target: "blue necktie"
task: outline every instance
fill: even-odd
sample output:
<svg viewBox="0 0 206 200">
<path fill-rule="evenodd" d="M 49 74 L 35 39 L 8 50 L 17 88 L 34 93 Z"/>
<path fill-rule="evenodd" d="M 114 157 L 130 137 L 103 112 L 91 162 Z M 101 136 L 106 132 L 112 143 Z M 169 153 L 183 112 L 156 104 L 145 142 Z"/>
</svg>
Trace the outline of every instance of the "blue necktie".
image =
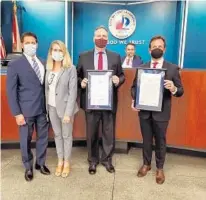
<svg viewBox="0 0 206 200">
<path fill-rule="evenodd" d="M 33 59 L 32 57 L 33 64 L 33 68 L 40 82 L 42 83 L 42 79 L 39 67 L 37 62 L 34 57 Z"/>
</svg>

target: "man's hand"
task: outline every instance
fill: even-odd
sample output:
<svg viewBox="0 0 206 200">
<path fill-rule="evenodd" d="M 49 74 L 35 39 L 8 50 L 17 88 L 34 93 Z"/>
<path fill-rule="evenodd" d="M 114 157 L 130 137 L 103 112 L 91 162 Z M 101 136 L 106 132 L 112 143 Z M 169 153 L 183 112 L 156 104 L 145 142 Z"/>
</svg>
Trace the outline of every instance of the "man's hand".
<svg viewBox="0 0 206 200">
<path fill-rule="evenodd" d="M 84 78 L 81 83 L 81 86 L 83 89 L 86 88 L 88 81 L 88 79 L 86 78 Z"/>
<path fill-rule="evenodd" d="M 64 116 L 63 121 L 63 123 L 70 123 L 71 122 L 71 118 L 68 116 Z"/>
<path fill-rule="evenodd" d="M 173 81 L 169 80 L 164 80 L 164 87 L 169 90 L 170 90 L 171 93 L 174 93 L 177 89 L 174 85 Z"/>
<path fill-rule="evenodd" d="M 20 126 L 27 124 L 26 123 L 24 116 L 21 114 L 15 116 L 17 125 Z"/>
<path fill-rule="evenodd" d="M 118 78 L 115 74 L 113 77 L 112 75 L 112 80 L 115 86 L 118 86 L 119 82 L 119 76 Z"/>
<path fill-rule="evenodd" d="M 131 107 L 133 111 L 139 112 L 140 110 L 134 107 L 134 100 L 132 100 L 132 102 Z"/>
</svg>

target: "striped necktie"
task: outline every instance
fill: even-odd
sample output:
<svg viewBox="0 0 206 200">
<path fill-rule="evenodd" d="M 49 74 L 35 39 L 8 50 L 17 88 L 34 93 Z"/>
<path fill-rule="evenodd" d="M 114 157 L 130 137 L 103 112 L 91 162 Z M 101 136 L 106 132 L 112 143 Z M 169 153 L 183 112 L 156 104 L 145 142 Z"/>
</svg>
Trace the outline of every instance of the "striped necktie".
<svg viewBox="0 0 206 200">
<path fill-rule="evenodd" d="M 32 65 L 34 71 L 35 71 L 36 74 L 40 82 L 42 83 L 42 79 L 39 67 L 37 62 L 35 58 L 32 58 L 33 63 L 33 67 Z"/>
</svg>

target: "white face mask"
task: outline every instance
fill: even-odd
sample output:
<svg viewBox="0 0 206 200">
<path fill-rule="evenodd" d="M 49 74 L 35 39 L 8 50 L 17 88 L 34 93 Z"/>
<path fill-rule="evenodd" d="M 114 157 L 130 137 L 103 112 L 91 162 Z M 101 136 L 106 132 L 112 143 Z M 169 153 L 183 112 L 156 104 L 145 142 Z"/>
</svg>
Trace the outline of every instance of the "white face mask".
<svg viewBox="0 0 206 200">
<path fill-rule="evenodd" d="M 54 60 L 58 62 L 62 61 L 64 58 L 63 53 L 62 52 L 52 51 L 52 56 L 53 60 Z"/>
<path fill-rule="evenodd" d="M 28 55 L 28 56 L 32 56 L 36 55 L 37 45 L 35 44 L 25 44 L 24 47 L 24 53 Z"/>
</svg>

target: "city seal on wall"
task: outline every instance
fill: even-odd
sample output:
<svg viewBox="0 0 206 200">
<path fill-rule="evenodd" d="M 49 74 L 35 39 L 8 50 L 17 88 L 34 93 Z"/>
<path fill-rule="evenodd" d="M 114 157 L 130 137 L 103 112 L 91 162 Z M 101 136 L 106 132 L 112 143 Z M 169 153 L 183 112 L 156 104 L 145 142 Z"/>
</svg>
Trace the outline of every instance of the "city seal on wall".
<svg viewBox="0 0 206 200">
<path fill-rule="evenodd" d="M 132 35 L 135 30 L 136 26 L 136 19 L 135 17 L 130 11 L 126 10 L 117 10 L 117 11 L 113 13 L 109 19 L 109 23 L 108 25 L 109 29 L 113 36 L 119 39 L 123 39 L 127 38 Z"/>
</svg>

